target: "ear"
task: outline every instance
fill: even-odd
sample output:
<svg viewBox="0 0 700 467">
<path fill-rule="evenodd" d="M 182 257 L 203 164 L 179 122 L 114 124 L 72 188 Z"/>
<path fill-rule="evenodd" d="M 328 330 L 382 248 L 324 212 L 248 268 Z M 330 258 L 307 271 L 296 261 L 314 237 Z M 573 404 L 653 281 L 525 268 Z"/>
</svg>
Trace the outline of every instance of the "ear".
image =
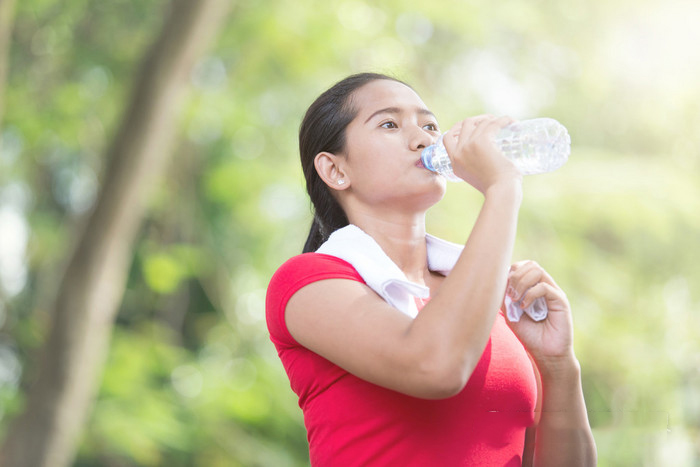
<svg viewBox="0 0 700 467">
<path fill-rule="evenodd" d="M 328 152 L 322 152 L 315 155 L 314 163 L 316 170 L 320 177 L 326 184 L 329 188 L 340 191 L 347 189 L 350 185 L 350 180 L 349 178 L 342 168 L 345 158 Z"/>
</svg>

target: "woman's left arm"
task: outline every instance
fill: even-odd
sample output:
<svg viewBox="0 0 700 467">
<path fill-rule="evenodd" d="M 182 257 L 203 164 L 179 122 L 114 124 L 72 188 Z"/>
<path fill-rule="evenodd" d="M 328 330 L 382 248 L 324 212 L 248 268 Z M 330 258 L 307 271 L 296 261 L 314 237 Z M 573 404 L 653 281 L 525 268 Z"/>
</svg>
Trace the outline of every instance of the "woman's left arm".
<svg viewBox="0 0 700 467">
<path fill-rule="evenodd" d="M 539 265 L 531 261 L 524 261 L 513 265 L 510 270 L 507 294 L 524 308 L 530 305 L 536 298 L 544 297 L 547 303 L 548 315 L 544 321 L 535 322 L 525 316 L 518 322 L 509 324 L 530 354 L 536 366 L 539 377 L 541 396 L 537 425 L 527 436 L 534 437 L 532 463 L 535 467 L 546 466 L 595 466 L 597 461 L 596 448 L 588 420 L 581 382 L 581 369 L 573 350 L 573 327 L 570 307 L 565 294 Z"/>
</svg>

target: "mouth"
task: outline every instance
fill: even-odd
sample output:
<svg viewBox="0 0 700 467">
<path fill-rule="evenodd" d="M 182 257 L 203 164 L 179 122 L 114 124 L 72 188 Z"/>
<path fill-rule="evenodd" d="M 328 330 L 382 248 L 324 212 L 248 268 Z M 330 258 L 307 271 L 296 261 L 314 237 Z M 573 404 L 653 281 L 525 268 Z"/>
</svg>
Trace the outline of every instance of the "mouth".
<svg viewBox="0 0 700 467">
<path fill-rule="evenodd" d="M 418 160 L 415 164 L 416 167 L 423 168 L 425 169 L 426 168 L 422 162 L 421 158 L 420 160 L 419 158 Z"/>
</svg>

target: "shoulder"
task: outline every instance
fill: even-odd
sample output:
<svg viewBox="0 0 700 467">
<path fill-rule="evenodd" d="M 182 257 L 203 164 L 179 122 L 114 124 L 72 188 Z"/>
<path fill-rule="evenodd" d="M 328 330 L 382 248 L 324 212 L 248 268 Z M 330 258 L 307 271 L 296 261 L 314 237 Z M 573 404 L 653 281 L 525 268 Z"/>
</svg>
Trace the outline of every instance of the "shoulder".
<svg viewBox="0 0 700 467">
<path fill-rule="evenodd" d="M 363 279 L 351 264 L 335 256 L 317 253 L 305 253 L 291 258 L 281 265 L 273 275 L 268 286 L 266 300 L 266 315 L 269 329 L 272 335 L 276 334 L 289 338 L 284 318 L 285 309 L 290 298 L 301 288 L 312 283 L 327 279 L 346 279 L 364 283 Z"/>
<path fill-rule="evenodd" d="M 305 253 L 291 258 L 281 265 L 271 278 L 270 285 L 268 289 L 276 287 L 285 287 L 297 285 L 300 287 L 309 283 L 327 278 L 345 278 L 353 280 L 363 281 L 362 278 L 351 264 L 344 260 L 334 256 L 317 253 Z"/>
</svg>

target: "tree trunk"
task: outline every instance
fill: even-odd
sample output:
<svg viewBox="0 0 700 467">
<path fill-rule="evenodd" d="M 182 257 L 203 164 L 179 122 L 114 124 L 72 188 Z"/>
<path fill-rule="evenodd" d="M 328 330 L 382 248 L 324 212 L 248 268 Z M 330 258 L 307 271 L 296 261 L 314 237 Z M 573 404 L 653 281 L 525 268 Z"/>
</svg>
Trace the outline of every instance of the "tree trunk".
<svg viewBox="0 0 700 467">
<path fill-rule="evenodd" d="M 229 0 L 172 0 L 161 33 L 144 59 L 120 128 L 106 154 L 108 162 L 103 177 L 102 191 L 66 269 L 52 311 L 53 322 L 40 354 L 39 371 L 28 393 L 24 412 L 11 422 L 0 452 L 0 465 L 11 467 L 63 467 L 72 464 L 83 425 L 93 405 L 109 344 L 114 321 L 124 290 L 132 255 L 133 244 L 143 217 L 148 194 L 162 174 L 170 154 L 169 148 L 176 125 L 178 110 L 193 63 L 216 33 L 223 21 Z"/>
<path fill-rule="evenodd" d="M 4 104 L 4 94 L 9 66 L 9 53 L 16 0 L 0 0 L 0 130 L 2 127 Z M 1 139 L 1 131 L 0 136 Z"/>
</svg>

